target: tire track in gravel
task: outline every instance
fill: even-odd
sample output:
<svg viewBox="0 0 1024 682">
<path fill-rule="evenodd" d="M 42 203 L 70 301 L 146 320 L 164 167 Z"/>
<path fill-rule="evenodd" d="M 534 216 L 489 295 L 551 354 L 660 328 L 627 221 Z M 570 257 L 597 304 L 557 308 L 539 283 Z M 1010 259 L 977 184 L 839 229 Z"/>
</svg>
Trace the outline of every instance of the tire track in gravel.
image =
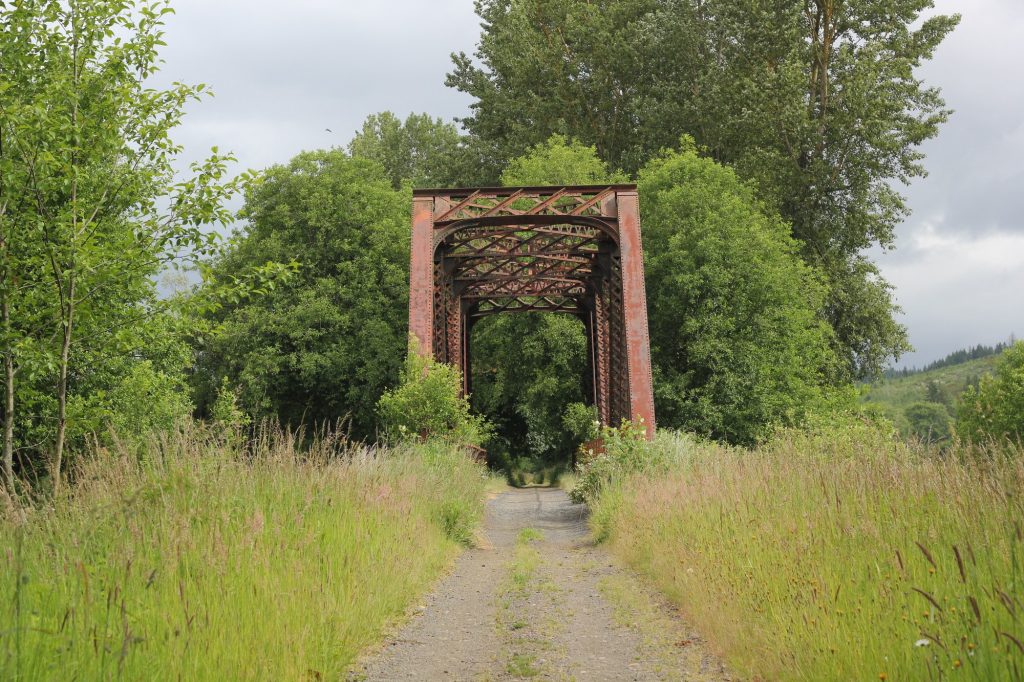
<svg viewBox="0 0 1024 682">
<path fill-rule="evenodd" d="M 443 680 L 490 681 L 519 679 L 596 681 L 627 680 L 692 680 L 700 682 L 730 679 L 717 659 L 710 655 L 698 636 L 632 574 L 617 567 L 605 550 L 589 543 L 584 506 L 572 504 L 563 490 L 543 488 L 510 489 L 488 502 L 482 546 L 465 552 L 411 620 L 350 675 L 353 680 Z"/>
</svg>

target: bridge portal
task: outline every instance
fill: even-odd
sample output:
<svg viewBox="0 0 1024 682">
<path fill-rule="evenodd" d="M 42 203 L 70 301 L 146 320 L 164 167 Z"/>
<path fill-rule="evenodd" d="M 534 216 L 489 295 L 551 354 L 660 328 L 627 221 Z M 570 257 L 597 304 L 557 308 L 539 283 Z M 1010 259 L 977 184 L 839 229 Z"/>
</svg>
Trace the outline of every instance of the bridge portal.
<svg viewBox="0 0 1024 682">
<path fill-rule="evenodd" d="M 462 369 L 465 393 L 471 391 L 470 332 L 476 321 L 490 315 L 535 311 L 574 315 L 584 321 L 589 351 L 586 388 L 603 424 L 618 425 L 622 420 L 643 418 L 649 437 L 654 434 L 655 421 L 638 198 L 635 184 L 585 186 L 430 189 L 414 190 L 410 290 L 410 330 L 418 342 L 420 352 Z"/>
</svg>

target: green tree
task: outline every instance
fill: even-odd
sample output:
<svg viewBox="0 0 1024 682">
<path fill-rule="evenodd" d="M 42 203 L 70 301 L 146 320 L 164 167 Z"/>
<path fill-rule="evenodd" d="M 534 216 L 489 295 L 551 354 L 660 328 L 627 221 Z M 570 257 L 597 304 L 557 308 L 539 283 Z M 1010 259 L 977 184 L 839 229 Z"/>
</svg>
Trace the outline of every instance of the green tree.
<svg viewBox="0 0 1024 682">
<path fill-rule="evenodd" d="M 750 443 L 766 435 L 772 424 L 795 422 L 822 397 L 822 387 L 835 369 L 835 358 L 829 346 L 831 332 L 817 314 L 827 292 L 818 275 L 799 258 L 798 246 L 782 220 L 756 200 L 754 190 L 739 179 L 734 171 L 698 155 L 691 141 L 684 140 L 682 150 L 659 156 L 641 172 L 639 185 L 644 233 L 645 260 L 655 394 L 659 424 L 682 428 L 732 442 Z"/>
<path fill-rule="evenodd" d="M 228 157 L 215 152 L 207 161 L 194 165 L 188 179 L 177 180 L 173 166 L 181 151 L 169 136 L 189 103 L 202 98 L 205 87 L 178 84 L 162 91 L 146 84 L 157 69 L 168 3 L 126 0 L 25 0 L 0 5 L 0 311 L 3 319 L 2 352 L 5 367 L 4 478 L 12 482 L 12 449 L 48 453 L 54 491 L 59 489 L 68 435 L 76 429 L 74 406 L 97 402 L 106 393 L 155 369 L 146 344 L 150 339 L 148 324 L 164 307 L 155 295 L 154 277 L 168 261 L 182 254 L 203 252 L 215 240 L 202 226 L 230 218 L 221 204 L 238 183 L 223 181 Z"/>
<path fill-rule="evenodd" d="M 579 0 L 480 0 L 475 7 L 484 27 L 474 59 L 463 53 L 453 55 L 454 67 L 446 83 L 474 97 L 473 113 L 462 121 L 470 133 L 492 144 L 494 152 L 507 160 L 520 156 L 555 133 L 595 145 L 600 157 L 617 167 L 630 167 L 627 159 L 637 161 L 633 148 L 640 118 L 638 95 L 645 65 L 637 59 L 638 22 L 657 6 L 652 0 L 603 0 L 595 4 Z M 634 161 L 631 171 L 643 164 Z"/>
<path fill-rule="evenodd" d="M 547 460 L 567 457 L 573 448 L 572 436 L 566 432 L 562 419 L 567 405 L 584 401 L 583 380 L 586 367 L 587 344 L 582 324 L 578 320 L 559 314 L 528 313 L 491 317 L 479 322 L 474 332 L 472 349 L 473 407 L 477 412 L 487 415 L 495 425 L 498 440 L 491 448 L 495 457 L 524 455 Z"/>
<path fill-rule="evenodd" d="M 959 435 L 971 441 L 980 443 L 988 441 L 1003 442 L 1008 440 L 1019 443 L 1024 439 L 1024 342 L 1018 342 L 1003 353 L 992 373 L 982 376 L 977 387 L 968 387 L 961 397 L 958 405 L 956 430 Z"/>
<path fill-rule="evenodd" d="M 471 413 L 468 400 L 462 394 L 462 376 L 457 368 L 420 355 L 410 343 L 399 386 L 384 393 L 377 404 L 381 425 L 386 435 L 393 440 L 423 439 L 435 437 L 449 438 L 461 443 L 480 446 L 488 436 L 490 428 L 483 418 Z"/>
<path fill-rule="evenodd" d="M 269 168 L 259 183 L 248 188 L 242 216 L 248 222 L 228 251 L 211 267 L 215 282 L 262 263 L 300 261 L 299 271 L 284 284 L 271 286 L 262 297 L 226 301 L 206 316 L 219 333 L 199 339 L 195 379 L 200 412 L 208 413 L 224 376 L 237 388 L 240 405 L 255 418 L 276 418 L 289 425 L 330 423 L 349 416 L 356 437 L 375 436 L 375 404 L 386 387 L 396 383 L 405 349 L 408 308 L 409 212 L 411 198 L 407 191 L 395 191 L 382 166 L 370 160 L 350 157 L 342 150 L 303 152 L 286 165 Z"/>
<path fill-rule="evenodd" d="M 950 401 L 948 390 L 936 380 L 932 379 L 926 383 L 926 401 L 936 403 L 948 406 Z"/>
<path fill-rule="evenodd" d="M 872 245 L 893 246 L 893 229 L 908 212 L 893 184 L 923 174 L 919 144 L 935 135 L 948 113 L 937 89 L 925 86 L 913 73 L 957 24 L 956 16 L 923 17 L 933 0 L 808 0 L 769 7 L 756 0 L 482 0 L 476 4 L 484 29 L 474 58 L 457 54 L 447 84 L 475 97 L 472 114 L 463 121 L 468 130 L 506 158 L 515 157 L 555 132 L 595 145 L 600 157 L 631 173 L 687 132 L 716 160 L 734 165 L 742 177 L 755 181 L 759 195 L 790 223 L 805 260 L 826 274 L 830 287 L 822 315 L 833 326 L 835 351 L 846 361 L 848 378 L 876 376 L 887 360 L 909 349 L 904 328 L 894 322 L 891 289 L 861 252 Z"/>
<path fill-rule="evenodd" d="M 952 424 L 948 410 L 944 405 L 934 402 L 913 402 L 904 409 L 904 414 L 909 428 L 907 434 L 924 442 L 935 443 L 948 440 Z"/>
<path fill-rule="evenodd" d="M 448 187 L 457 180 L 458 170 L 454 164 L 460 148 L 460 135 L 455 126 L 425 114 L 410 114 L 403 122 L 389 110 L 368 117 L 349 144 L 348 151 L 354 157 L 361 157 L 375 161 L 385 168 L 395 189 L 401 188 L 403 182 L 411 182 L 414 187 Z"/>
</svg>

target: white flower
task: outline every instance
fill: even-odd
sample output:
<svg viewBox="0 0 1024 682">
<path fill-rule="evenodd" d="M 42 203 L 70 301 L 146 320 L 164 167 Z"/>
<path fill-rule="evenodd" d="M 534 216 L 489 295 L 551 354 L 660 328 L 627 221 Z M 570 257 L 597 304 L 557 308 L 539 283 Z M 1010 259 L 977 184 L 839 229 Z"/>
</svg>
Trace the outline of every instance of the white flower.
<svg viewBox="0 0 1024 682">
<path fill-rule="evenodd" d="M 925 647 L 931 644 L 930 639 L 923 638 L 918 640 L 914 643 L 914 647 Z"/>
</svg>

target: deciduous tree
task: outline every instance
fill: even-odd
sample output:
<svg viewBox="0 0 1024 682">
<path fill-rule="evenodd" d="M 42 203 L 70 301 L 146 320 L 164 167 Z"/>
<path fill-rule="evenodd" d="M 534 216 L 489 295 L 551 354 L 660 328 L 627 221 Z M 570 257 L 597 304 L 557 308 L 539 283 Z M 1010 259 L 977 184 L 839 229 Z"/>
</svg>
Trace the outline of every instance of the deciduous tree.
<svg viewBox="0 0 1024 682">
<path fill-rule="evenodd" d="M 212 267 L 214 280 L 268 262 L 299 262 L 299 272 L 261 297 L 226 301 L 206 316 L 220 333 L 199 340 L 195 379 L 200 410 L 206 414 L 225 375 L 239 389 L 240 405 L 255 417 L 279 419 L 287 425 L 320 424 L 350 417 L 354 436 L 375 437 L 375 405 L 385 388 L 396 384 L 406 347 L 408 306 L 409 218 L 410 194 L 394 189 L 386 172 L 378 163 L 335 150 L 301 153 L 285 165 L 268 168 L 260 182 L 248 188 L 242 216 L 246 221 L 232 246 Z"/>
<path fill-rule="evenodd" d="M 0 237 L 0 301 L 4 317 L 3 350 L 5 369 L 5 469 L 10 479 L 11 452 L 16 430 L 29 435 L 23 448 L 49 451 L 54 490 L 59 489 L 69 422 L 69 404 L 123 355 L 144 357 L 145 322 L 158 313 L 154 276 L 168 260 L 184 252 L 202 251 L 215 240 L 202 225 L 230 218 L 221 203 L 236 184 L 224 181 L 227 157 L 216 152 L 181 181 L 172 168 L 181 149 L 170 139 L 188 104 L 202 97 L 205 87 L 177 84 L 167 89 L 153 89 L 147 83 L 158 67 L 164 17 L 171 11 L 166 2 L 139 0 L 21 0 L 0 6 Z M 31 408 L 19 412 L 19 401 Z"/>
<path fill-rule="evenodd" d="M 734 171 L 698 155 L 691 140 L 683 139 L 681 151 L 662 154 L 641 171 L 639 185 L 643 224 L 651 348 L 659 424 L 681 428 L 732 442 L 751 443 L 767 435 L 771 425 L 795 423 L 822 398 L 824 386 L 836 370 L 835 356 L 830 348 L 831 330 L 817 314 L 827 292 L 819 274 L 800 260 L 798 246 L 782 220 L 758 201 L 753 188 L 741 181 Z"/>
<path fill-rule="evenodd" d="M 990 441 L 1001 443 L 1009 441 L 1020 444 L 1024 436 L 1024 342 L 1018 342 L 1003 353 L 992 373 L 982 376 L 977 387 L 969 386 L 960 398 L 957 412 L 958 420 L 956 428 L 958 434 L 966 439 L 979 443 Z"/>
<path fill-rule="evenodd" d="M 893 185 L 924 174 L 919 144 L 935 135 L 948 113 L 937 89 L 924 85 L 914 72 L 957 24 L 957 16 L 927 16 L 933 0 L 810 0 L 770 5 L 754 0 L 481 0 L 476 6 L 484 27 L 474 59 L 458 53 L 447 83 L 476 98 L 465 127 L 507 159 L 517 156 L 555 132 L 595 145 L 601 158 L 633 174 L 661 149 L 673 146 L 683 132 L 690 135 L 716 160 L 733 165 L 743 177 L 754 181 L 760 196 L 789 223 L 805 260 L 825 274 L 831 286 L 821 314 L 833 326 L 835 349 L 846 362 L 846 378 L 877 376 L 887 360 L 909 349 L 904 328 L 895 322 L 891 290 L 862 251 L 872 246 L 893 247 L 893 229 L 909 212 Z"/>
</svg>

